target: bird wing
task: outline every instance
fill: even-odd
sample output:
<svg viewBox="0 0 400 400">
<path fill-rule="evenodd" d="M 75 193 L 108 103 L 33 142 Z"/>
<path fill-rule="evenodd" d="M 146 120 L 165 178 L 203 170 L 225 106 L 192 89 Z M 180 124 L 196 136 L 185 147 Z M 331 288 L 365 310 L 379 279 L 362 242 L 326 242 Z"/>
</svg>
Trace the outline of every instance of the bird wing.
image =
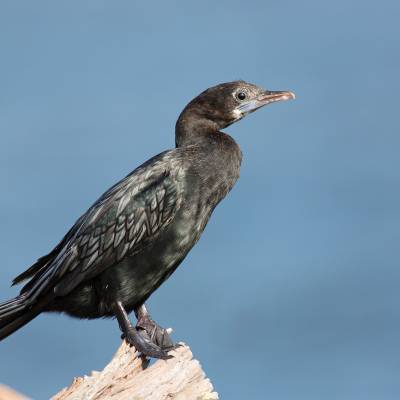
<svg viewBox="0 0 400 400">
<path fill-rule="evenodd" d="M 32 301 L 50 289 L 58 296 L 65 295 L 80 283 L 97 275 L 106 269 L 113 266 L 127 256 L 138 252 L 155 238 L 173 219 L 182 202 L 182 190 L 183 170 L 180 164 L 179 157 L 170 157 L 177 150 L 172 150 L 160 154 L 138 168 L 103 194 L 84 215 L 80 217 L 73 227 L 56 248 L 65 243 L 54 257 L 52 261 L 42 268 L 22 290 L 28 294 Z"/>
</svg>

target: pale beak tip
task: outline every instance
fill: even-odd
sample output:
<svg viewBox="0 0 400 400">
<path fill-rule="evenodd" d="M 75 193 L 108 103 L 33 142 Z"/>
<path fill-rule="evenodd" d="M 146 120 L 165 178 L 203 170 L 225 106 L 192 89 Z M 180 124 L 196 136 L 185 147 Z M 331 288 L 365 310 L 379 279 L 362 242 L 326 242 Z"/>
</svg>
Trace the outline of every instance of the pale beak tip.
<svg viewBox="0 0 400 400">
<path fill-rule="evenodd" d="M 288 100 L 292 99 L 293 101 L 296 97 L 295 94 L 292 92 L 288 92 L 287 94 L 287 98 L 286 96 L 287 100 Z"/>
</svg>

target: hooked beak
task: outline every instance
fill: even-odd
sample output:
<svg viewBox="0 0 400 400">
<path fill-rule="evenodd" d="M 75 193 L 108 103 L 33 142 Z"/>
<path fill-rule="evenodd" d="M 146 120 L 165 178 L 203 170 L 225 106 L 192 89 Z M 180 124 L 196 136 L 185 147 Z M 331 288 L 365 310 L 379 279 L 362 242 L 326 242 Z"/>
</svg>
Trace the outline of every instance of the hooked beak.
<svg viewBox="0 0 400 400">
<path fill-rule="evenodd" d="M 288 91 L 269 91 L 267 90 L 257 97 L 257 98 L 244 103 L 238 106 L 237 109 L 239 111 L 244 115 L 253 112 L 262 107 L 268 104 L 279 101 L 284 101 L 288 100 L 295 99 L 295 93 Z"/>
</svg>

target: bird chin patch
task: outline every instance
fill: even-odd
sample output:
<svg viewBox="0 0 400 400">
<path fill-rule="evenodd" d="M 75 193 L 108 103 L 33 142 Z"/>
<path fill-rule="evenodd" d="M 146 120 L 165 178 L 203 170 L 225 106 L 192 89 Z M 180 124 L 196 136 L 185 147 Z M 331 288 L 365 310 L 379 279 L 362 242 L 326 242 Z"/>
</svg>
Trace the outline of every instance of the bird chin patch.
<svg viewBox="0 0 400 400">
<path fill-rule="evenodd" d="M 246 116 L 246 113 L 244 113 L 237 108 L 235 110 L 234 108 L 232 115 L 233 113 L 233 117 L 235 123 L 236 122 L 240 120 Z"/>
</svg>

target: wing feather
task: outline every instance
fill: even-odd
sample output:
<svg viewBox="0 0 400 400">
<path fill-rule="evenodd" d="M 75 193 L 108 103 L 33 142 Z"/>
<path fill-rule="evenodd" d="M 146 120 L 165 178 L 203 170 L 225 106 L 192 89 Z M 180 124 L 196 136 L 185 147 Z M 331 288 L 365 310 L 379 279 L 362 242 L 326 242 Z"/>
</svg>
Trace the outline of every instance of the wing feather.
<svg viewBox="0 0 400 400">
<path fill-rule="evenodd" d="M 169 157 L 167 152 L 144 164 L 110 189 L 80 218 L 71 230 L 72 234 L 68 238 L 64 238 L 63 246 L 59 250 L 53 260 L 40 270 L 40 274 L 34 276 L 23 289 L 33 299 L 50 289 L 57 295 L 64 295 L 75 287 L 81 282 L 99 274 L 107 268 L 111 267 L 128 255 L 138 252 L 172 221 L 182 203 L 182 190 L 183 170 L 175 158 Z"/>
</svg>

